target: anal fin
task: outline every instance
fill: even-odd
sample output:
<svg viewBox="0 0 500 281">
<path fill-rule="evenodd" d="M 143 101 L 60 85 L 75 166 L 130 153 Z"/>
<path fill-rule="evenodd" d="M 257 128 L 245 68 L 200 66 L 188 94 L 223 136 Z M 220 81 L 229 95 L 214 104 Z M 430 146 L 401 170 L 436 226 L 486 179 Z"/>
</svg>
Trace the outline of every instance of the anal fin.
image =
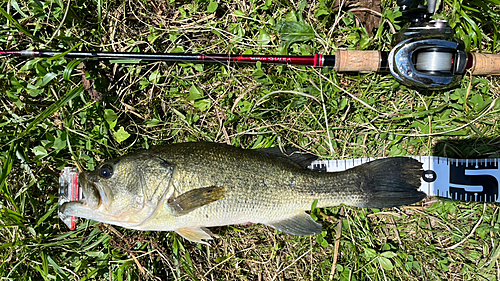
<svg viewBox="0 0 500 281">
<path fill-rule="evenodd" d="M 180 228 L 174 231 L 183 237 L 184 238 L 190 241 L 204 244 L 209 245 L 205 240 L 211 240 L 212 236 L 218 238 L 218 236 L 212 233 L 208 228 L 202 227 L 187 227 L 183 228 Z"/>
<path fill-rule="evenodd" d="M 300 236 L 306 236 L 318 234 L 322 232 L 322 225 L 314 221 L 309 214 L 302 213 L 295 216 L 282 220 L 265 224 L 278 230 L 288 234 Z"/>
</svg>

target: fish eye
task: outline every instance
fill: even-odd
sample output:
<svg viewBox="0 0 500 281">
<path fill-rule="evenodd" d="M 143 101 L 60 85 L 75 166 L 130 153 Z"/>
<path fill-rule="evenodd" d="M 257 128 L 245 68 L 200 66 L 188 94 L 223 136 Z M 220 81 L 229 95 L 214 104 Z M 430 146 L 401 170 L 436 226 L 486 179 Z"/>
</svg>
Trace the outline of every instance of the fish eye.
<svg viewBox="0 0 500 281">
<path fill-rule="evenodd" d="M 103 165 L 100 169 L 99 175 L 104 178 L 110 178 L 113 174 L 113 170 L 111 166 L 107 165 Z"/>
</svg>

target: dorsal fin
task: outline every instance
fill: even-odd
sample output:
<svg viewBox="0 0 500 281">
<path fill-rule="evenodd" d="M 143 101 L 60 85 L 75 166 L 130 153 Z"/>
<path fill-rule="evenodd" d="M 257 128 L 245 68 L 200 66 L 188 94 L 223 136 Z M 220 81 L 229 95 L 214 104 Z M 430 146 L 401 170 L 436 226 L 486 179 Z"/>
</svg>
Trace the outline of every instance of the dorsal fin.
<svg viewBox="0 0 500 281">
<path fill-rule="evenodd" d="M 276 147 L 271 147 L 269 148 L 262 148 L 257 150 L 273 156 L 283 157 L 299 165 L 304 168 L 307 168 L 313 161 L 317 160 L 318 157 L 312 154 L 303 151 L 295 147 L 288 147 L 284 148 Z"/>
</svg>

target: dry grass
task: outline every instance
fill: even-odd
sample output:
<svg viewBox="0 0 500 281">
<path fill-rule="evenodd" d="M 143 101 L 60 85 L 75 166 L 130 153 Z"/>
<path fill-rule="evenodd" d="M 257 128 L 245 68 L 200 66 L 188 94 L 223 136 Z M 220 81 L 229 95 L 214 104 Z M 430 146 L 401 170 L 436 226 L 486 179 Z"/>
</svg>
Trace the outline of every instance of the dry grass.
<svg viewBox="0 0 500 281">
<path fill-rule="evenodd" d="M 90 170 L 100 161 L 157 144 L 198 140 L 221 142 L 247 148 L 294 145 L 328 159 L 406 155 L 435 155 L 466 158 L 499 157 L 499 105 L 490 106 L 499 93 L 499 78 L 464 78 L 462 86 L 447 91 L 419 92 L 401 85 L 388 74 L 336 74 L 330 69 L 315 70 L 305 67 L 174 63 L 112 63 L 84 61 L 73 69 L 68 60 L 2 58 L 0 78 L 0 162 L 2 166 L 0 208 L 0 276 L 7 280 L 69 279 L 74 280 L 493 280 L 499 280 L 499 210 L 496 204 L 456 202 L 434 198 L 417 206 L 382 210 L 367 210 L 348 207 L 338 207 L 312 211 L 324 226 L 324 233 L 315 237 L 292 237 L 260 225 L 219 227 L 212 231 L 221 236 L 208 247 L 187 242 L 174 233 L 134 231 L 84 220 L 72 233 L 57 218 L 57 182 L 60 169 L 76 160 Z M 363 28 L 363 23 L 346 9 L 332 10 L 339 5 L 331 1 L 295 2 L 269 2 L 219 1 L 215 12 L 208 12 L 209 1 L 28 1 L 3 2 L 0 6 L 41 42 L 27 36 L 4 17 L 0 18 L 0 49 L 69 49 L 79 43 L 78 50 L 115 51 L 282 54 L 332 53 L 338 48 L 390 50 L 392 36 L 389 29 L 400 24 L 386 20 L 394 4 L 386 2 L 382 28 L 369 37 Z M 470 49 L 499 52 L 500 48 L 495 35 L 499 9 L 492 1 L 478 8 L 471 2 L 446 2 L 440 17 L 448 18 Z M 285 46 L 275 27 L 278 21 L 303 21 L 315 31 L 312 38 Z M 62 98 L 72 99 L 49 112 L 49 107 Z M 187 101 L 193 90 L 200 95 L 198 100 Z M 465 16 L 478 24 L 479 35 Z M 55 73 L 53 80 L 44 84 L 48 73 Z M 267 44 L 259 44 L 259 38 L 268 40 Z M 480 13 L 464 7 L 476 7 Z M 64 71 L 72 74 L 64 80 Z M 120 131 L 130 135 L 127 139 Z"/>
</svg>

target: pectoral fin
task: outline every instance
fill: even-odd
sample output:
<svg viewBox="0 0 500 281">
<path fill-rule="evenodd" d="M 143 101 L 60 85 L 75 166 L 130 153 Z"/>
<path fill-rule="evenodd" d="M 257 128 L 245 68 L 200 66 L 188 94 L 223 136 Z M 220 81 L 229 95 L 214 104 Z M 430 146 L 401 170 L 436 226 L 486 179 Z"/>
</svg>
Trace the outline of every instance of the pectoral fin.
<svg viewBox="0 0 500 281">
<path fill-rule="evenodd" d="M 181 216 L 186 214 L 198 208 L 223 198 L 225 194 L 225 188 L 212 186 L 210 187 L 195 189 L 191 190 L 176 197 L 176 198 L 169 202 L 169 204 L 172 208 L 175 216 Z"/>
<path fill-rule="evenodd" d="M 306 236 L 318 234 L 322 232 L 322 225 L 314 221 L 311 216 L 305 213 L 302 213 L 297 215 L 290 218 L 279 221 L 269 223 L 265 223 L 265 224 L 285 233 L 300 236 Z"/>
<path fill-rule="evenodd" d="M 211 240 L 213 235 L 213 237 L 219 237 L 215 235 L 210 231 L 210 230 L 204 227 L 185 227 L 187 228 L 182 228 L 175 230 L 176 232 L 184 238 L 193 242 L 202 243 L 208 245 L 210 245 L 205 241 L 202 240 Z"/>
</svg>

